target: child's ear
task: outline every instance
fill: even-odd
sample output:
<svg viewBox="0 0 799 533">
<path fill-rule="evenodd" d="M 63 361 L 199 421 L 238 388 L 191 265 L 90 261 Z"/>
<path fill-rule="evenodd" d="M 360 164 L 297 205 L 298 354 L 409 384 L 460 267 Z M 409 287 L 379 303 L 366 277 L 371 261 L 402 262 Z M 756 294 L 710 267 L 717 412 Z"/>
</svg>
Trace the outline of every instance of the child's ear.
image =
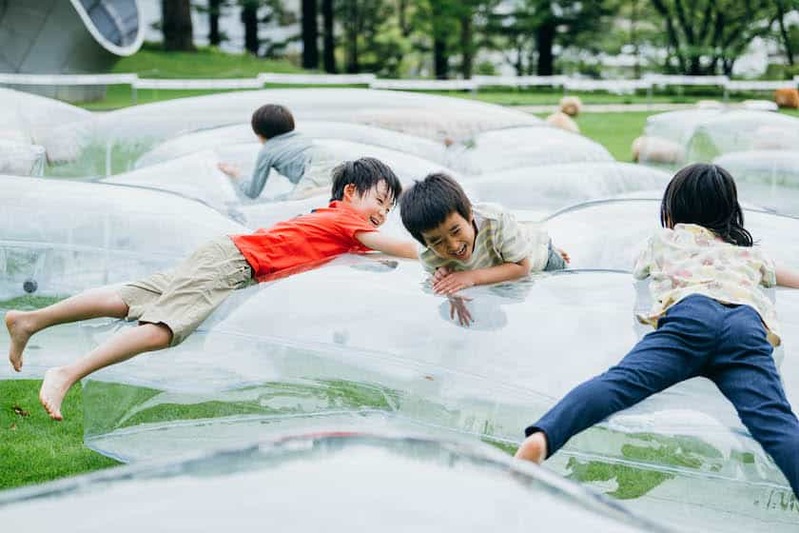
<svg viewBox="0 0 799 533">
<path fill-rule="evenodd" d="M 351 183 L 344 186 L 343 193 L 343 199 L 347 201 L 351 201 L 355 197 L 357 193 L 357 187 Z"/>
</svg>

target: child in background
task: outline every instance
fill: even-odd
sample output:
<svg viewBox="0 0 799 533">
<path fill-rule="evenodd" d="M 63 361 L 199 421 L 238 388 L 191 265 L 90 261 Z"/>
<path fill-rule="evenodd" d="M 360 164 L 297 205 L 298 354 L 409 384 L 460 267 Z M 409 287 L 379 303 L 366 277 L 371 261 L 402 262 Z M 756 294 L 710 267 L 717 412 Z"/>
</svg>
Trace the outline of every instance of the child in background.
<svg viewBox="0 0 799 533">
<path fill-rule="evenodd" d="M 544 232 L 518 223 L 514 216 L 495 204 L 472 204 L 459 184 L 449 175 L 442 173 L 431 173 L 421 181 L 415 182 L 403 195 L 401 203 L 401 216 L 404 226 L 424 248 L 418 255 L 424 268 L 433 275 L 433 292 L 450 296 L 464 288 L 519 279 L 532 272 L 564 269 L 570 257 L 564 252 L 554 248 L 548 235 Z M 454 315 L 457 311 L 461 325 L 468 325 L 469 317 L 464 308 L 462 299 L 451 299 Z"/>
<path fill-rule="evenodd" d="M 261 281 L 267 281 L 312 268 L 341 254 L 350 252 L 361 253 L 374 250 L 401 257 L 417 258 L 414 242 L 397 240 L 379 234 L 376 229 L 384 223 L 401 190 L 399 180 L 389 167 L 372 157 L 340 164 L 333 171 L 332 199 L 328 206 L 277 224 L 269 229 L 243 235 L 224 236 L 201 247 L 175 268 L 123 286 L 110 286 L 89 290 L 47 307 L 32 311 L 8 311 L 5 320 L 10 338 L 9 360 L 15 371 L 22 371 L 24 347 L 33 334 L 54 325 L 101 317 L 124 318 L 138 321 L 138 326 L 120 332 L 81 358 L 67 365 L 47 370 L 40 391 L 40 401 L 53 420 L 62 420 L 61 404 L 70 387 L 84 377 L 106 366 L 121 362 L 141 353 L 177 345 L 199 326 L 233 291 Z"/>
<path fill-rule="evenodd" d="M 252 199 L 258 198 L 265 186 L 272 168 L 284 176 L 296 186 L 306 177 L 311 166 L 313 145 L 310 140 L 295 131 L 294 115 L 285 107 L 277 104 L 265 104 L 252 113 L 251 124 L 253 131 L 263 145 L 258 155 L 253 173 L 249 179 L 240 181 L 238 187 L 241 193 Z M 217 167 L 223 172 L 236 181 L 241 180 L 240 171 L 236 166 L 221 162 Z"/>
<path fill-rule="evenodd" d="M 638 316 L 639 321 L 656 326 L 617 365 L 573 389 L 543 417 L 525 430 L 526 437 L 515 457 L 539 463 L 560 449 L 571 437 L 611 415 L 677 383 L 699 375 L 711 380 L 735 407 L 743 423 L 785 474 L 795 494 L 799 496 L 799 423 L 788 402 L 772 356 L 773 346 L 780 345 L 779 328 L 773 304 L 758 287 L 780 285 L 799 289 L 799 273 L 775 266 L 753 243 L 752 235 L 746 230 L 733 177 L 716 165 L 696 164 L 681 169 L 670 182 L 663 197 L 660 216 L 663 229 L 652 237 L 636 262 L 633 274 L 638 279 L 650 278 L 650 291 L 655 302 L 651 311 Z"/>
</svg>

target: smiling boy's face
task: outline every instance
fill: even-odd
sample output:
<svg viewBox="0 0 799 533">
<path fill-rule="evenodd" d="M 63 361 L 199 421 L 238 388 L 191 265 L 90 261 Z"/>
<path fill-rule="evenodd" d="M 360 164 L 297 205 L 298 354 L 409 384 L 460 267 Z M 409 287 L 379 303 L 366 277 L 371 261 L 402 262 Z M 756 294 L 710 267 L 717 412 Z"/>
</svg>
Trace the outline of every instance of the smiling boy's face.
<svg viewBox="0 0 799 533">
<path fill-rule="evenodd" d="M 475 233 L 473 220 L 467 220 L 456 211 L 452 211 L 441 224 L 432 229 L 420 232 L 427 247 L 433 251 L 439 258 L 456 260 L 462 262 L 469 261 L 473 252 Z"/>
<path fill-rule="evenodd" d="M 394 199 L 386 182 L 382 179 L 377 185 L 366 191 L 362 195 L 358 194 L 355 185 L 349 184 L 344 189 L 344 193 L 343 200 L 349 203 L 367 219 L 373 226 L 378 227 L 382 225 L 386 220 L 391 209 L 394 205 Z"/>
</svg>

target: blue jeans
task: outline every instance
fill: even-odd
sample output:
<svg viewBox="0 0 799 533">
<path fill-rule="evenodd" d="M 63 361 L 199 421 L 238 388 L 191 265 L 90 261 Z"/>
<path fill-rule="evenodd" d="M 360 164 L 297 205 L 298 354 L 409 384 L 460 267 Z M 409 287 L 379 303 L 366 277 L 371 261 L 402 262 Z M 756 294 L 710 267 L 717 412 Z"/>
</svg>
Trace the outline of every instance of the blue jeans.
<svg viewBox="0 0 799 533">
<path fill-rule="evenodd" d="M 549 271 L 562 270 L 566 268 L 566 263 L 559 251 L 554 248 L 550 239 L 548 246 L 548 259 L 544 271 Z"/>
<path fill-rule="evenodd" d="M 748 305 L 725 305 L 703 295 L 691 295 L 672 306 L 658 322 L 658 328 L 644 337 L 616 366 L 576 387 L 538 421 L 524 430 L 527 436 L 540 430 L 546 436 L 549 456 L 561 448 L 571 437 L 615 413 L 675 384 L 693 377 L 701 376 L 711 380 L 734 406 L 742 422 L 786 476 L 795 494 L 799 497 L 799 423 L 786 398 L 772 355 L 772 347 L 767 340 L 765 329 L 757 312 Z"/>
</svg>

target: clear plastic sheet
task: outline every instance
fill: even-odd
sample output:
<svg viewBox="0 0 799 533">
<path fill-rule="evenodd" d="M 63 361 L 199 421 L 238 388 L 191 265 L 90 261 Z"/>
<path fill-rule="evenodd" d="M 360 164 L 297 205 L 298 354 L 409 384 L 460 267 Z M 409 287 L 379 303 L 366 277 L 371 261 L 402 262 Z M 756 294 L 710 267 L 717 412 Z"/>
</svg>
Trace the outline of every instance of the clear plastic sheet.
<svg viewBox="0 0 799 533">
<path fill-rule="evenodd" d="M 600 161 L 531 166 L 489 173 L 477 178 L 465 180 L 462 183 L 473 201 L 497 202 L 506 208 L 548 215 L 555 211 L 583 201 L 646 191 L 651 192 L 653 196 L 660 196 L 671 177 L 668 173 L 648 166 L 617 162 Z"/>
<path fill-rule="evenodd" d="M 426 437 L 395 436 L 397 428 L 408 434 L 407 428 L 390 426 L 380 433 L 342 432 L 303 434 L 186 459 L 168 465 L 158 464 L 116 469 L 32 491 L 10 492 L 0 498 L 0 520 L 13 530 L 39 531 L 56 527 L 61 531 L 97 532 L 188 531 L 250 530 L 265 526 L 287 532 L 336 530 L 429 531 L 485 530 L 528 531 L 532 525 L 564 530 L 607 532 L 666 531 L 654 522 L 635 515 L 612 502 L 531 465 L 512 464 L 507 456 L 485 444 Z"/>
<path fill-rule="evenodd" d="M 757 150 L 727 153 L 714 159 L 714 163 L 728 170 L 735 178 L 740 194 L 752 202 L 775 212 L 795 215 L 799 215 L 799 145 L 795 145 L 793 150 Z"/>
<path fill-rule="evenodd" d="M 721 155 L 731 152 L 754 150 L 799 150 L 799 118 L 778 113 L 744 110 L 731 110 L 718 115 L 698 125 L 687 145 L 687 153 L 688 161 L 701 161 L 708 162 Z"/>
<path fill-rule="evenodd" d="M 0 174 L 4 174 L 20 176 L 41 176 L 43 172 L 46 157 L 45 150 L 42 146 L 21 142 L 11 141 L 0 139 Z"/>
<path fill-rule="evenodd" d="M 638 141 L 638 162 L 655 165 L 662 164 L 672 168 L 677 168 L 691 162 L 709 162 L 718 156 L 732 152 L 756 150 L 796 150 L 799 145 L 799 119 L 783 114 L 756 110 L 719 108 L 715 109 L 695 109 L 666 112 L 651 116 L 647 120 L 642 137 Z"/>
<path fill-rule="evenodd" d="M 522 167 L 563 163 L 613 161 L 611 154 L 600 144 L 581 135 L 550 127 L 515 127 L 492 130 L 481 133 L 461 144 L 451 147 L 455 152 L 453 166 L 468 174 L 479 174 L 502 171 Z"/>
<path fill-rule="evenodd" d="M 93 125 L 93 116 L 91 112 L 53 99 L 4 88 L 0 88 L 0 139 L 40 145 L 45 149 L 47 160 L 52 163 L 62 161 L 74 161 L 82 152 Z"/>
<path fill-rule="evenodd" d="M 373 145 L 394 150 L 447 165 L 448 155 L 444 143 L 391 130 L 354 123 L 308 120 L 296 123 L 296 130 L 310 139 L 332 139 L 350 141 L 367 145 Z M 136 161 L 135 167 L 138 168 L 162 162 L 207 149 L 214 149 L 225 145 L 253 143 L 256 139 L 250 124 L 245 123 L 235 125 L 208 129 L 176 136 L 159 144 Z"/>
<path fill-rule="evenodd" d="M 465 290 L 474 321 L 467 329 L 450 318 L 449 302 L 421 288 L 422 268 L 414 262 L 343 257 L 322 268 L 237 293 L 183 344 L 167 353 L 142 356 L 93 375 L 84 385 L 86 441 L 90 447 L 114 457 L 135 461 L 278 435 L 290 428 L 329 428 L 388 417 L 422 428 L 452 431 L 498 442 L 519 442 L 522 430 L 575 385 L 615 364 L 634 343 L 638 335 L 633 318 L 635 292 L 630 274 L 612 272 L 570 272 L 538 276 L 530 282 Z M 669 511 L 691 509 L 694 524 L 707 525 L 725 515 L 749 526 L 767 524 L 779 528 L 792 521 L 791 510 L 760 508 L 763 498 L 790 498 L 791 491 L 781 473 L 742 427 L 732 407 L 706 382 L 691 380 L 651 398 L 574 438 L 551 463 L 554 470 L 612 493 L 633 494 L 628 505 L 650 509 L 652 519 L 667 520 Z M 99 343 L 121 325 L 91 328 L 89 335 Z M 610 473 L 611 486 L 589 473 L 593 464 Z M 702 484 L 703 490 L 694 498 L 689 488 Z"/>
<path fill-rule="evenodd" d="M 287 200 L 301 200 L 312 196 L 319 197 L 315 206 L 326 205 L 330 194 L 329 177 L 334 167 L 341 162 L 366 156 L 375 157 L 388 164 L 404 184 L 410 184 L 415 179 L 420 179 L 430 172 L 444 171 L 457 176 L 453 171 L 436 162 L 411 154 L 376 145 L 336 139 L 316 139 L 313 149 L 313 163 L 310 171 L 319 185 L 308 188 L 302 183 L 297 188 L 273 169 L 261 195 L 255 199 L 247 198 L 236 190 L 233 181 L 217 168 L 219 162 L 231 163 L 239 168 L 243 176 L 250 176 L 261 144 L 255 143 L 225 145 L 213 150 L 205 150 L 109 177 L 101 182 L 141 186 L 173 192 L 198 200 L 253 227 L 263 227 L 283 218 L 268 216 L 272 212 L 280 212 L 280 206 L 273 209 L 268 205 L 258 208 L 259 204 L 272 204 Z M 263 217 L 255 213 L 266 212 Z"/>
<path fill-rule="evenodd" d="M 0 298 L 5 299 L 31 294 L 38 296 L 69 295 L 92 287 L 134 279 L 171 266 L 201 244 L 217 235 L 246 232 L 247 228 L 203 205 L 170 193 L 130 187 L 46 179 L 0 176 L 0 225 L 3 229 L 0 244 Z"/>
</svg>

